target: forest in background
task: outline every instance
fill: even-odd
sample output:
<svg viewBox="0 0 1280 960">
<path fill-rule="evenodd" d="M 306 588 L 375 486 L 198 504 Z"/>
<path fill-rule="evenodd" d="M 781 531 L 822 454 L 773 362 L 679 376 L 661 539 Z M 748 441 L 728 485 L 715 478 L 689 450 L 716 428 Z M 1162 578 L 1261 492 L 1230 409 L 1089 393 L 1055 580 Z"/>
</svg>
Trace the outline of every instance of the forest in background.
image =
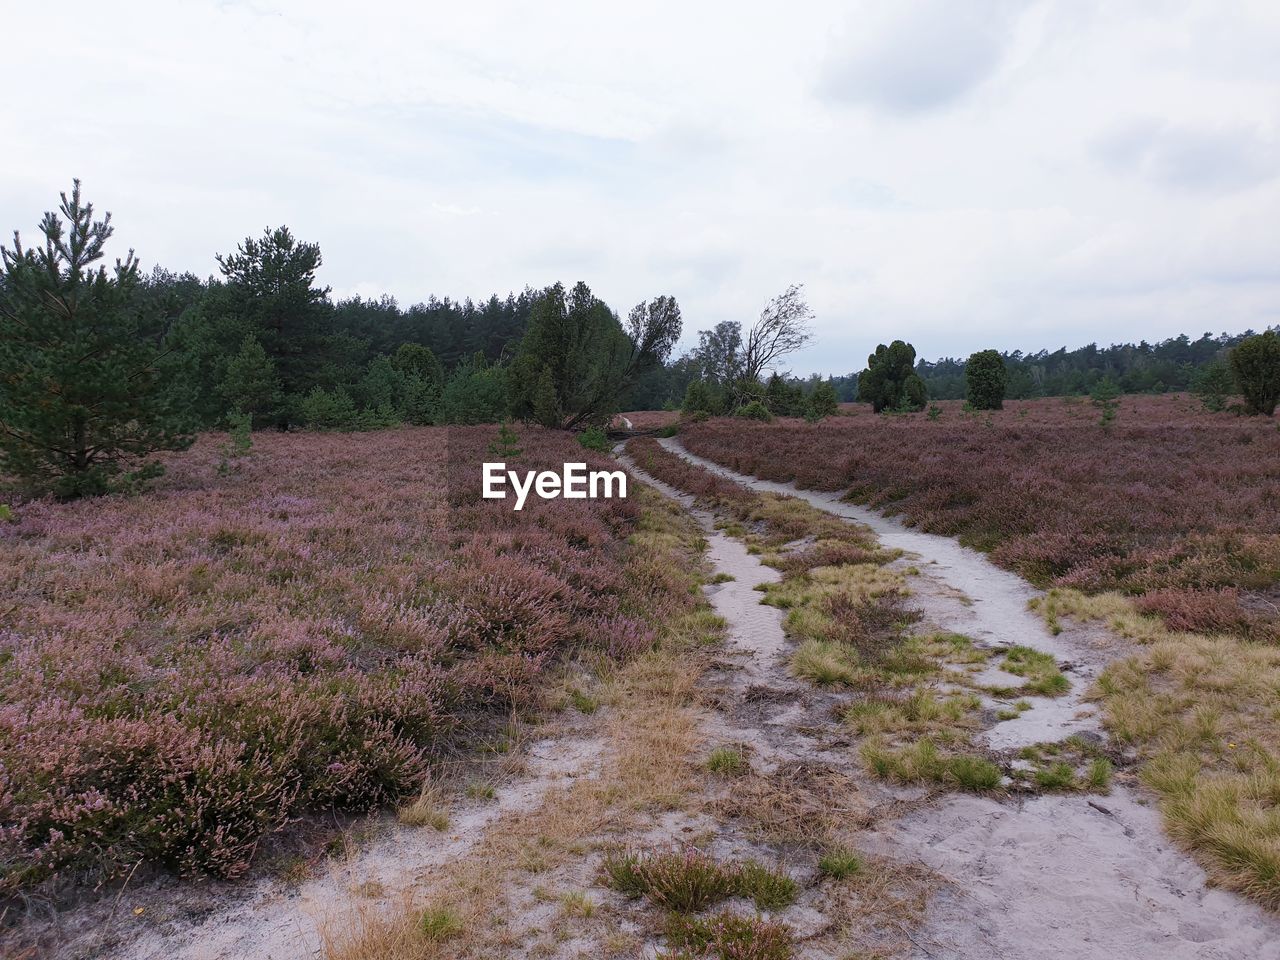
<svg viewBox="0 0 1280 960">
<path fill-rule="evenodd" d="M 404 307 L 393 297 L 324 299 L 321 308 L 328 316 L 331 354 L 323 380 L 330 386 L 345 384 L 353 394 L 361 394 L 360 382 L 369 363 L 380 356 L 391 356 L 404 343 L 418 344 L 432 351 L 447 375 L 468 361 L 498 364 L 512 355 L 526 329 L 539 290 L 529 287 L 481 299 L 436 297 Z M 1203 333 L 1197 340 L 1183 334 L 1153 343 L 1090 344 L 1073 349 L 1001 352 L 1008 372 L 1007 398 L 1019 399 L 1087 394 L 1108 377 L 1125 393 L 1159 393 L 1187 391 L 1197 372 L 1255 333 L 1248 330 L 1238 333 Z M 158 327 L 188 338 L 219 309 L 225 310 L 229 291 L 224 277 L 201 279 L 190 273 L 175 273 L 158 266 L 140 278 L 137 302 Z M 705 376 L 705 353 L 700 345 L 642 375 L 621 401 L 625 409 L 674 409 L 681 404 L 689 384 Z M 965 395 L 965 359 L 948 357 L 917 361 L 915 370 L 925 383 L 930 400 L 962 399 Z M 830 379 L 841 402 L 856 402 L 859 371 L 833 376 L 785 377 L 789 382 L 808 385 Z M 205 380 L 216 380 L 220 370 L 210 369 Z"/>
</svg>

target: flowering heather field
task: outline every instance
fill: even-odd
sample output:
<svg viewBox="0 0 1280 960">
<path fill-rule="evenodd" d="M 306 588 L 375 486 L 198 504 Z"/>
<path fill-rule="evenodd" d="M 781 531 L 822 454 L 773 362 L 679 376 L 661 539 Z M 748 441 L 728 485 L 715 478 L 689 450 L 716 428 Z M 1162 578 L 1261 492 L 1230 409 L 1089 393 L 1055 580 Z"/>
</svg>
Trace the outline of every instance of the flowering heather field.
<svg viewBox="0 0 1280 960">
<path fill-rule="evenodd" d="M 480 463 L 495 428 L 405 429 L 355 436 L 255 434 L 253 452 L 220 476 L 217 436 L 169 460 L 169 473 L 150 494 L 61 504 L 39 501 L 17 505 L 16 522 L 0 524 L 0 828 L 0 895 L 126 873 L 137 864 L 232 877 L 246 870 L 262 838 L 310 811 L 366 809 L 417 789 L 431 759 L 460 745 L 471 722 L 529 695 L 535 681 L 561 653 L 588 646 L 622 657 L 651 643 L 650 621 L 688 602 L 687 592 L 626 544 L 639 512 L 633 500 L 532 501 L 518 514 L 506 502 L 479 500 Z M 521 429 L 521 470 L 579 460 L 606 465 L 564 434 Z"/>
<path fill-rule="evenodd" d="M 821 490 L 849 490 L 853 499 L 900 514 L 924 530 L 956 536 L 1037 583 L 1094 590 L 1117 589 L 1140 595 L 1143 609 L 1161 614 L 1172 629 L 1232 632 L 1261 639 L 1280 637 L 1280 424 L 1276 419 L 1205 413 L 1188 396 L 1124 396 L 1113 426 L 1102 427 L 1098 410 L 1084 400 L 1010 401 L 1000 413 L 965 414 L 958 403 L 943 403 L 941 415 L 874 416 L 866 407 L 816 425 L 791 420 L 765 424 L 726 419 L 687 424 L 679 436 L 688 450 L 740 471 Z"/>
</svg>

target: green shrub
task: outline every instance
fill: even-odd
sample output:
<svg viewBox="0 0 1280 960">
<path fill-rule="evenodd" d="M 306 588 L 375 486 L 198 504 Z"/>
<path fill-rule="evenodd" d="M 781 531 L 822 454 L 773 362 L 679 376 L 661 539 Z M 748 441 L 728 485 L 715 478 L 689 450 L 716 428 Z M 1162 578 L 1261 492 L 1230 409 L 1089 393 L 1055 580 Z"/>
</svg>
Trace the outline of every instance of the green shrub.
<svg viewBox="0 0 1280 960">
<path fill-rule="evenodd" d="M 322 430 L 354 430 L 359 422 L 359 413 L 353 400 L 343 388 L 328 390 L 316 386 L 298 403 L 298 414 L 303 424 L 311 429 Z"/>
<path fill-rule="evenodd" d="M 768 408 L 764 403 L 758 400 L 754 400 L 737 408 L 734 413 L 736 417 L 766 422 L 772 421 L 773 417 Z"/>
<path fill-rule="evenodd" d="M 1268 331 L 1245 340 L 1231 351 L 1231 364 L 1240 391 L 1243 395 L 1248 412 L 1272 417 L 1280 400 L 1280 334 L 1274 331 Z"/>
<path fill-rule="evenodd" d="M 701 414 L 714 415 L 722 413 L 724 409 L 724 402 L 720 390 L 715 386 L 703 380 L 695 380 L 688 385 L 681 407 L 682 412 L 687 415 Z"/>
<path fill-rule="evenodd" d="M 761 864 L 754 860 L 749 860 L 740 865 L 737 871 L 736 891 L 738 895 L 750 898 L 760 910 L 775 910 L 784 908 L 794 902 L 798 893 L 798 884 L 781 869 L 772 869 Z"/>
<path fill-rule="evenodd" d="M 1235 390 L 1235 381 L 1230 364 L 1224 360 L 1218 359 L 1201 368 L 1196 374 L 1192 382 L 1191 391 L 1201 402 L 1206 410 L 1213 412 L 1220 412 L 1226 408 L 1226 400 Z"/>
<path fill-rule="evenodd" d="M 597 426 L 586 429 L 577 435 L 578 442 L 583 448 L 602 453 L 609 453 L 612 446 L 603 428 Z"/>
<path fill-rule="evenodd" d="M 998 410 L 1002 408 L 1008 381 L 1008 375 L 1003 358 L 997 350 L 982 350 L 971 355 L 965 365 L 966 399 L 972 408 L 980 410 Z"/>
<path fill-rule="evenodd" d="M 440 423 L 469 425 L 501 422 L 508 417 L 509 402 L 505 375 L 501 368 L 487 366 L 474 359 L 459 366 L 443 389 L 437 415 Z"/>
</svg>

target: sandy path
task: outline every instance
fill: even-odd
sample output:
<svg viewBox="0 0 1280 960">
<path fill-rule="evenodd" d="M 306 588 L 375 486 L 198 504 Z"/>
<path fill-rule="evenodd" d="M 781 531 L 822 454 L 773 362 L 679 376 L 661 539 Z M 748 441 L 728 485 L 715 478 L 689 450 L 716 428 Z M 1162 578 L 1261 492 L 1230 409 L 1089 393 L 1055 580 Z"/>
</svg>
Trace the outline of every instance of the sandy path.
<svg viewBox="0 0 1280 960">
<path fill-rule="evenodd" d="M 921 957 L 1111 960 L 1118 957 L 1229 960 L 1247 957 L 1280 958 L 1280 920 L 1235 895 L 1206 888 L 1204 872 L 1165 837 L 1146 796 L 1118 785 L 1108 797 L 1052 796 L 1006 800 L 951 795 L 869 832 L 867 849 L 926 863 L 953 882 L 949 891 L 933 899 L 924 928 L 914 936 Z M 987 742 L 994 748 L 1007 748 L 1096 729 L 1098 720 L 1078 699 L 1102 665 L 1124 649 L 1105 634 L 1071 627 L 1055 637 L 1026 606 L 1040 591 L 950 538 L 924 533 L 832 495 L 745 476 L 688 453 L 673 437 L 658 442 L 691 462 L 757 490 L 798 496 L 819 509 L 871 527 L 885 547 L 904 549 L 919 558 L 912 587 L 929 620 L 988 645 L 1022 644 L 1054 654 L 1072 681 L 1073 694 L 1055 700 L 1036 697 L 1034 709 L 990 729 Z"/>
<path fill-rule="evenodd" d="M 326 860 L 322 871 L 293 890 L 284 890 L 276 880 L 264 879 L 247 891 L 225 884 L 224 895 L 232 898 L 202 915 L 199 894 L 192 890 L 142 892 L 125 900 L 130 907 L 141 906 L 149 927 L 141 933 L 126 929 L 133 920 L 128 909 L 115 919 L 124 941 L 108 953 L 89 936 L 68 944 L 63 956 L 111 957 L 115 960 L 292 960 L 321 956 L 321 924 L 345 917 L 364 892 L 374 902 L 397 902 L 402 893 L 428 878 L 445 863 L 464 856 L 504 816 L 534 809 L 551 789 L 571 778 L 596 776 L 605 758 L 602 741 L 591 737 L 564 736 L 537 741 L 528 748 L 523 773 L 497 788 L 494 800 L 465 802 L 451 807 L 449 827 L 441 833 L 429 827 L 404 827 L 388 819 L 380 836 L 361 845 L 351 856 L 339 861 Z"/>
</svg>

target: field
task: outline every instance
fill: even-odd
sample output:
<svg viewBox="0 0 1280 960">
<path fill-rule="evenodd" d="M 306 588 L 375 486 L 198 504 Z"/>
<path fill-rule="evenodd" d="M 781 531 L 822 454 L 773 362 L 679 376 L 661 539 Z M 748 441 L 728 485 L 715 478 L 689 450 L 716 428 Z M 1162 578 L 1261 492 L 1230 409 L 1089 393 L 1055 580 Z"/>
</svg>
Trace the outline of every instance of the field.
<svg viewBox="0 0 1280 960">
<path fill-rule="evenodd" d="M 1124 397 L 1110 426 L 1088 401 L 1014 402 L 989 415 L 942 403 L 934 414 L 875 416 L 858 407 L 823 421 L 681 420 L 673 438 L 646 435 L 677 422 L 672 413 L 635 414 L 622 462 L 634 481 L 628 499 L 495 501 L 480 499 L 481 461 L 503 458 L 519 469 L 620 465 L 564 433 L 526 426 L 393 429 L 361 434 L 256 432 L 247 454 L 218 433 L 167 459 L 167 473 L 147 492 L 66 503 L 18 499 L 0 529 L 0 575 L 9 588 L 0 623 L 0 896 L 19 957 L 279 956 L 295 951 L 340 960 L 572 955 L 785 958 L 801 955 L 946 955 L 956 931 L 978 932 L 985 955 L 1027 956 L 1048 935 L 1097 948 L 1089 957 L 1153 953 L 1171 928 L 1199 932 L 1225 909 L 1234 922 L 1216 941 L 1224 955 L 1249 955 L 1280 930 L 1266 910 L 1280 909 L 1279 724 L 1280 434 L 1275 421 L 1206 414 L 1181 397 Z M 1171 835 L 1234 900 L 1217 902 L 1161 853 Z M 1096 902 L 1070 893 L 1082 881 L 1125 912 L 1099 925 Z M 1163 817 L 1140 819 L 1142 790 L 1158 799 Z M 669 499 L 635 481 L 646 477 L 684 499 Z"/>
<path fill-rule="evenodd" d="M 1104 727 L 1118 745 L 1138 752 L 1140 780 L 1160 798 L 1166 829 L 1196 855 L 1214 881 L 1274 908 L 1280 906 L 1280 828 L 1275 798 L 1280 795 L 1280 735 L 1276 692 L 1280 685 L 1280 427 L 1275 419 L 1204 413 L 1187 397 L 1123 397 L 1116 421 L 1106 427 L 1088 402 L 1051 400 L 1008 403 L 1001 413 L 973 414 L 947 403 L 937 415 L 874 417 L 861 410 L 814 426 L 792 421 L 758 425 L 719 419 L 686 425 L 679 434 L 684 449 L 744 473 L 820 490 L 847 491 L 848 498 L 896 514 L 916 528 L 956 537 L 1049 591 L 1035 606 L 1055 633 L 1069 621 L 1105 625 L 1111 637 L 1135 645 L 1128 655 L 1121 645 L 1088 693 L 1102 707 Z"/>
<path fill-rule="evenodd" d="M 541 677 L 568 652 L 592 648 L 622 660 L 653 643 L 653 623 L 681 601 L 662 570 L 637 566 L 627 541 L 639 516 L 633 500 L 532 502 L 519 514 L 503 502 L 478 500 L 478 467 L 497 428 L 428 428 L 360 435 L 258 434 L 250 456 L 226 458 L 219 435 L 204 436 L 195 450 L 171 458 L 169 473 L 151 494 L 58 504 L 40 501 L 19 505 L 13 522 L 0 524 L 0 577 L 7 589 L 0 627 L 0 823 L 0 892 L 28 894 L 163 867 L 188 875 L 239 876 L 271 835 L 308 813 L 366 810 L 417 792 L 432 762 L 491 732 L 495 719 L 539 695 Z M 523 465 L 598 459 L 564 434 L 521 429 Z"/>
<path fill-rule="evenodd" d="M 956 402 L 939 404 L 940 415 L 873 416 L 865 406 L 814 426 L 795 421 L 755 424 L 723 419 L 689 425 L 679 434 L 687 450 L 749 474 L 821 490 L 847 490 L 852 499 L 899 515 L 920 529 L 956 537 L 1037 584 L 1093 591 L 1118 590 L 1141 597 L 1143 609 L 1160 614 L 1176 629 L 1224 631 L 1271 641 L 1280 637 L 1280 421 L 1203 412 L 1194 400 L 1181 395 L 1124 397 L 1113 425 L 1102 427 L 1098 410 L 1079 398 L 1008 402 L 1000 412 L 966 414 Z"/>
</svg>

